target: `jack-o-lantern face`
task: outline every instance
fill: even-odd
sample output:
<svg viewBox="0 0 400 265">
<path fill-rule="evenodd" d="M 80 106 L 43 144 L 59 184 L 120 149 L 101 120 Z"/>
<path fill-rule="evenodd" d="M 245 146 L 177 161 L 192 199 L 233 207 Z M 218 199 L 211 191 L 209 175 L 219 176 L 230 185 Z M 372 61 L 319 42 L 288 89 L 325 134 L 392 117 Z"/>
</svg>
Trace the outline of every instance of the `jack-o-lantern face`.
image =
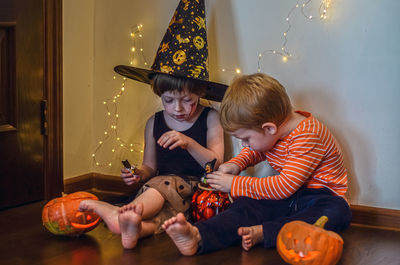
<svg viewBox="0 0 400 265">
<path fill-rule="evenodd" d="M 77 235 L 88 232 L 96 227 L 100 220 L 100 217 L 93 212 L 82 212 L 78 211 L 80 202 L 84 200 L 99 200 L 96 196 L 87 192 L 76 192 L 63 197 L 56 198 L 50 201 L 43 207 L 42 216 L 43 225 L 52 233 L 58 235 Z"/>
<path fill-rule="evenodd" d="M 341 256 L 343 247 L 343 239 L 337 234 L 331 231 L 328 231 L 316 225 L 311 225 L 301 221 L 293 221 L 284 225 L 280 231 L 277 238 L 277 248 L 278 252 L 282 258 L 286 262 L 290 264 L 313 265 L 333 265 L 337 263 Z M 326 222 L 327 218 L 324 216 L 320 218 L 326 218 L 322 225 Z M 322 221 L 317 221 L 316 224 L 320 222 Z"/>
<path fill-rule="evenodd" d="M 193 42 L 196 48 L 199 50 L 203 48 L 205 44 L 205 42 L 203 38 L 199 36 L 196 36 L 193 40 Z"/>
<path fill-rule="evenodd" d="M 186 54 L 183 50 L 179 50 L 175 52 L 173 56 L 173 61 L 175 64 L 180 65 L 186 61 Z"/>
</svg>

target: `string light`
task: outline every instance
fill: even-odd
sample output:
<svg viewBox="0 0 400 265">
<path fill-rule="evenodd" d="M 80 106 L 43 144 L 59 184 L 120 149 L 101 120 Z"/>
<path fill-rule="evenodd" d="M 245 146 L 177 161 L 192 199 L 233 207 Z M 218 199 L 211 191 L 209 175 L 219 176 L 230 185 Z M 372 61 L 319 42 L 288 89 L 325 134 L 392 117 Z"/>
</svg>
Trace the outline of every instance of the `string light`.
<svg viewBox="0 0 400 265">
<path fill-rule="evenodd" d="M 229 72 L 237 74 L 240 74 L 241 72 L 242 71 L 238 68 L 222 68 L 217 71 L 223 72 L 226 73 L 224 72 Z"/>
<path fill-rule="evenodd" d="M 132 41 L 131 53 L 130 64 L 133 65 L 135 64 L 135 60 L 137 48 L 139 46 L 140 55 L 139 55 L 142 59 L 143 60 L 143 64 L 146 66 L 148 65 L 147 60 L 144 53 L 143 44 L 143 33 L 142 35 L 143 25 L 141 24 L 131 28 L 131 32 L 130 34 Z"/>
<path fill-rule="evenodd" d="M 102 139 L 98 141 L 98 145 L 92 155 L 93 163 L 97 166 L 102 167 L 106 166 L 110 167 L 113 165 L 111 161 L 100 162 L 97 157 L 106 142 L 113 141 L 115 142 L 115 146 L 111 148 L 111 158 L 117 151 L 117 150 L 122 148 L 131 152 L 139 153 L 143 153 L 143 149 L 142 144 L 136 143 L 128 143 L 119 136 L 118 124 L 119 120 L 118 108 L 118 104 L 125 90 L 125 86 L 126 78 L 122 78 L 122 83 L 115 95 L 103 101 L 103 105 L 105 106 L 106 110 L 106 117 L 111 125 L 110 126 L 111 132 L 105 130 Z M 135 64 L 139 64 L 140 59 L 145 66 L 149 65 L 148 64 L 144 52 L 142 39 L 143 35 L 142 31 L 143 29 L 143 25 L 139 25 L 131 28 L 130 36 L 132 41 L 132 45 L 130 49 L 130 56 L 129 61 L 131 65 Z M 138 49 L 140 52 L 140 57 L 136 61 L 136 55 Z M 113 80 L 117 80 L 117 77 L 113 75 Z"/>
<path fill-rule="evenodd" d="M 286 30 L 282 33 L 283 38 L 283 42 L 279 50 L 273 49 L 268 49 L 258 54 L 258 72 L 261 72 L 261 62 L 264 56 L 268 54 L 279 55 L 283 62 L 287 62 L 293 55 L 287 50 L 288 34 L 290 32 L 292 25 L 290 21 L 290 17 L 291 17 L 294 11 L 300 8 L 301 12 L 305 19 L 309 20 L 313 20 L 318 18 L 321 20 L 327 19 L 327 12 L 331 4 L 331 0 L 318 0 L 322 2 L 321 3 L 319 9 L 319 16 L 315 16 L 307 14 L 306 7 L 314 0 L 297 0 L 296 4 L 292 7 L 288 13 L 285 19 L 287 26 Z"/>
</svg>

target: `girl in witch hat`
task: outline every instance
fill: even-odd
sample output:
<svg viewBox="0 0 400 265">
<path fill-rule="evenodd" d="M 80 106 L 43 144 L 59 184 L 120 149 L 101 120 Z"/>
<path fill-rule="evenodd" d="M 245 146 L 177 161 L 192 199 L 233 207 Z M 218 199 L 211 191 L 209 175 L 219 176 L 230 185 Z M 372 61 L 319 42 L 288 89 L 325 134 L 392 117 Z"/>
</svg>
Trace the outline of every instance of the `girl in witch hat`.
<svg viewBox="0 0 400 265">
<path fill-rule="evenodd" d="M 200 97 L 220 102 L 228 86 L 209 81 L 208 70 L 208 51 L 206 31 L 204 0 L 181 0 L 172 18 L 166 33 L 160 45 L 151 69 L 144 69 L 121 65 L 115 67 L 115 71 L 122 75 L 135 80 L 151 84 L 152 89 L 161 99 L 164 109 L 148 119 L 145 130 L 145 144 L 143 161 L 142 165 L 131 172 L 124 167 L 121 171 L 121 176 L 127 185 L 139 182 L 145 183 L 142 187 L 133 201 L 125 206 L 119 207 L 100 201 L 87 200 L 80 203 L 80 210 L 84 211 L 91 210 L 97 213 L 104 221 L 112 232 L 121 235 L 122 244 L 126 248 L 135 248 L 139 238 L 161 232 L 163 222 L 180 212 L 188 214 L 192 194 L 204 171 L 203 166 L 209 161 L 216 159 L 216 169 L 223 160 L 224 143 L 222 130 L 217 111 L 199 104 Z"/>
</svg>

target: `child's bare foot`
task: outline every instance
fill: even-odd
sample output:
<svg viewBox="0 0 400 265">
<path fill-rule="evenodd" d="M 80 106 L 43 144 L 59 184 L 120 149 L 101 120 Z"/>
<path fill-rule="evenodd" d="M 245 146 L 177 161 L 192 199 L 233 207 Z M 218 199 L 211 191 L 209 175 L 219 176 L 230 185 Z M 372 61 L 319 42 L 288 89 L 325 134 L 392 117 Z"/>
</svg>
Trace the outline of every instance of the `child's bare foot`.
<svg viewBox="0 0 400 265">
<path fill-rule="evenodd" d="M 95 212 L 98 216 L 100 216 L 112 233 L 119 234 L 120 234 L 120 230 L 118 222 L 118 213 L 119 207 L 110 204 L 102 201 L 92 200 L 83 200 L 80 204 L 78 210 L 81 211 L 91 211 Z"/>
<path fill-rule="evenodd" d="M 141 229 L 141 225 L 143 210 L 143 203 L 134 204 L 130 203 L 130 204 L 124 206 L 120 208 L 118 217 L 119 221 L 119 225 L 121 232 L 121 240 L 123 247 L 127 249 L 131 249 L 135 247 L 139 238 Z"/>
<path fill-rule="evenodd" d="M 238 235 L 242 237 L 242 246 L 244 250 L 249 251 L 251 247 L 263 241 L 263 230 L 262 225 L 255 225 L 257 226 L 245 227 L 240 227 L 238 230 Z"/>
<path fill-rule="evenodd" d="M 166 220 L 162 226 L 173 241 L 181 253 L 186 256 L 192 256 L 197 252 L 198 248 L 198 244 L 201 239 L 200 234 L 197 228 L 189 223 L 186 219 L 182 213 L 178 213 L 176 216 Z"/>
</svg>

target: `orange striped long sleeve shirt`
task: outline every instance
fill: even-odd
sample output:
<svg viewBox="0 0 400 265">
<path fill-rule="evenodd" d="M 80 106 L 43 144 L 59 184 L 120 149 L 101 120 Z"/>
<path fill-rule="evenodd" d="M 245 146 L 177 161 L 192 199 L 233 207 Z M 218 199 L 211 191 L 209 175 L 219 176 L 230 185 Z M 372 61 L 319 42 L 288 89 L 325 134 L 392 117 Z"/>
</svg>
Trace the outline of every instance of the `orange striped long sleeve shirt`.
<svg viewBox="0 0 400 265">
<path fill-rule="evenodd" d="M 327 127 L 313 117 L 310 113 L 297 111 L 306 117 L 290 134 L 283 139 L 277 142 L 271 150 L 267 152 L 259 152 L 253 151 L 248 148 L 243 148 L 237 156 L 228 161 L 239 166 L 241 171 L 262 161 L 267 160 L 273 169 L 275 169 L 280 174 L 261 178 L 246 176 L 235 176 L 232 183 L 231 190 L 232 197 L 244 196 L 256 199 L 268 199 L 277 200 L 287 198 L 294 194 L 298 189 L 304 185 L 309 188 L 328 188 L 335 194 L 344 198 L 347 190 L 347 172 L 344 166 L 343 158 L 341 150 L 336 140 Z"/>
</svg>

